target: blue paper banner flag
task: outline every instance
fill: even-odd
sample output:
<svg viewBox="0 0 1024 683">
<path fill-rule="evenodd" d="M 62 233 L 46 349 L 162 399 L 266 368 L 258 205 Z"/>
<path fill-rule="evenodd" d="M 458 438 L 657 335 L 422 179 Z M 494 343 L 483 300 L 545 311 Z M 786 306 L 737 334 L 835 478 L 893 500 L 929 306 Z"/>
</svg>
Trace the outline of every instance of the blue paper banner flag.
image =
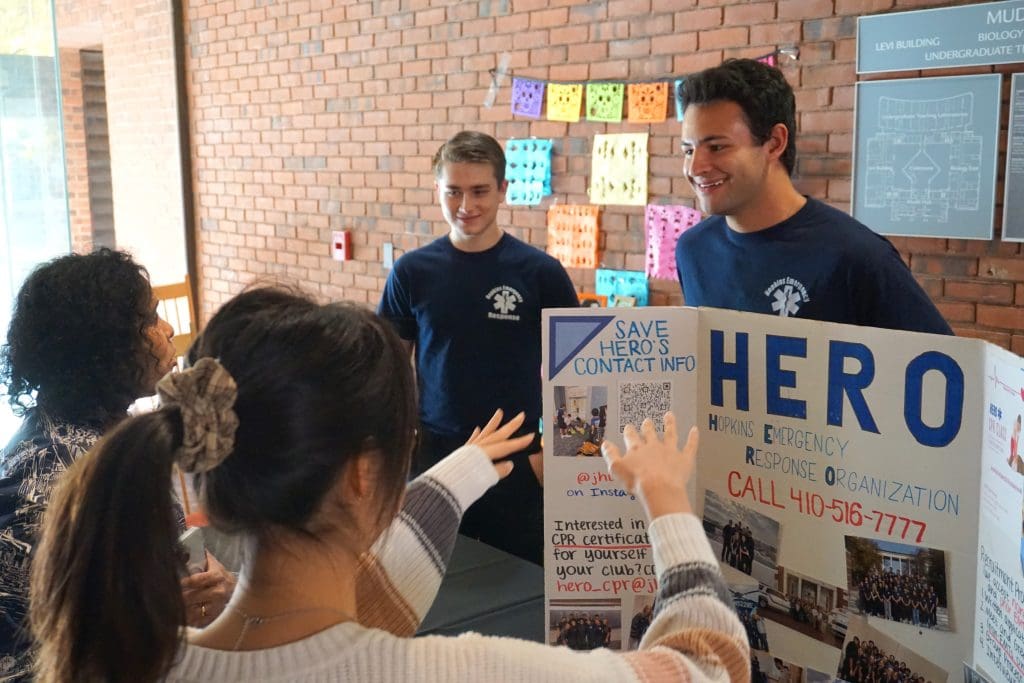
<svg viewBox="0 0 1024 683">
<path fill-rule="evenodd" d="M 511 205 L 538 205 L 543 197 L 551 194 L 551 156 L 553 143 L 552 139 L 509 139 L 506 144 L 506 179 L 509 183 L 506 195 L 506 202 Z"/>
</svg>

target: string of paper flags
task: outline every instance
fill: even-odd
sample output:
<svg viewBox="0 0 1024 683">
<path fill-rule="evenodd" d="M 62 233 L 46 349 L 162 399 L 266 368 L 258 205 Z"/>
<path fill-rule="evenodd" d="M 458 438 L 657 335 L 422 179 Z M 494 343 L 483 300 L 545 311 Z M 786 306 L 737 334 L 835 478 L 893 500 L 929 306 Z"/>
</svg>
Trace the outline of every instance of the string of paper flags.
<svg viewBox="0 0 1024 683">
<path fill-rule="evenodd" d="M 574 123 L 580 121 L 582 116 L 591 122 L 620 123 L 623 119 L 623 110 L 628 123 L 658 123 L 666 120 L 671 86 L 676 120 L 681 121 L 683 109 L 679 97 L 679 87 L 686 77 L 648 80 L 641 82 L 608 81 L 566 82 L 512 76 L 511 111 L 513 115 L 539 119 L 546 109 L 547 120 Z M 799 47 L 782 47 L 754 59 L 772 66 L 777 66 L 780 57 L 798 59 Z M 498 87 L 498 81 L 507 72 L 491 69 L 492 91 Z"/>
<path fill-rule="evenodd" d="M 553 205 L 547 210 L 548 252 L 567 267 L 595 269 L 595 294 L 583 294 L 590 302 L 613 305 L 648 305 L 648 278 L 673 280 L 677 277 L 674 254 L 675 244 L 682 233 L 702 219 L 700 211 L 683 205 L 647 205 L 647 133 L 595 135 L 590 190 L 591 205 Z M 652 123 L 666 121 L 671 86 L 677 121 L 682 119 L 682 108 L 678 92 L 685 77 L 636 82 L 561 82 L 512 77 L 511 114 L 539 119 L 546 106 L 547 121 L 578 122 L 584 115 L 589 122 L 621 123 L 625 104 L 627 123 Z M 645 205 L 645 271 L 614 270 L 597 267 L 601 209 L 598 204 Z M 553 139 L 509 139 L 506 144 L 506 178 L 509 182 L 506 200 L 511 205 L 539 205 L 543 197 L 551 194 L 551 161 Z M 799 47 L 783 47 L 754 59 L 775 67 L 780 57 L 798 59 Z M 491 69 L 493 95 L 507 71 Z"/>
</svg>

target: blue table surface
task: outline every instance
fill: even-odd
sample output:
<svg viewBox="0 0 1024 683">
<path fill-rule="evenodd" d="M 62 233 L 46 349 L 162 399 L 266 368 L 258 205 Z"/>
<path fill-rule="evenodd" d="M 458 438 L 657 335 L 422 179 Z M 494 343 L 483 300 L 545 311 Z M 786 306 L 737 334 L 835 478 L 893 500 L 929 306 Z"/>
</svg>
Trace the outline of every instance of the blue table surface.
<svg viewBox="0 0 1024 683">
<path fill-rule="evenodd" d="M 541 567 L 470 538 L 459 535 L 451 560 L 435 601 L 417 635 L 435 634 L 454 635 L 470 631 L 488 635 L 509 636 L 540 642 L 545 641 L 544 606 L 544 573 Z"/>
</svg>

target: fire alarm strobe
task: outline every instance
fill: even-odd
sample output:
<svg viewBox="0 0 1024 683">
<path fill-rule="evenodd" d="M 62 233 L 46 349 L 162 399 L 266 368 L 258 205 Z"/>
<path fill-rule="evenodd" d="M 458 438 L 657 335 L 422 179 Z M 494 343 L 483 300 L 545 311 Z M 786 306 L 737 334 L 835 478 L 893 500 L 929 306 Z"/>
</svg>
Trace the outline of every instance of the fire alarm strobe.
<svg viewBox="0 0 1024 683">
<path fill-rule="evenodd" d="M 351 233 L 348 231 L 332 231 L 331 254 L 333 259 L 339 261 L 346 261 L 352 259 Z"/>
</svg>

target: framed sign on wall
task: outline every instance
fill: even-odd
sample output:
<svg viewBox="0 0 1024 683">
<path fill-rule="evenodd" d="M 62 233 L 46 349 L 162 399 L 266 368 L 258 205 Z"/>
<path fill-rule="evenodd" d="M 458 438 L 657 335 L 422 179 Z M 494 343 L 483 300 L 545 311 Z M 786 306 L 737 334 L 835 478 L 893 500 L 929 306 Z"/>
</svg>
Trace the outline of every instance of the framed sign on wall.
<svg viewBox="0 0 1024 683">
<path fill-rule="evenodd" d="M 877 232 L 888 235 L 992 240 L 997 169 L 1001 74 L 861 82 L 856 87 L 852 215 Z"/>
</svg>

